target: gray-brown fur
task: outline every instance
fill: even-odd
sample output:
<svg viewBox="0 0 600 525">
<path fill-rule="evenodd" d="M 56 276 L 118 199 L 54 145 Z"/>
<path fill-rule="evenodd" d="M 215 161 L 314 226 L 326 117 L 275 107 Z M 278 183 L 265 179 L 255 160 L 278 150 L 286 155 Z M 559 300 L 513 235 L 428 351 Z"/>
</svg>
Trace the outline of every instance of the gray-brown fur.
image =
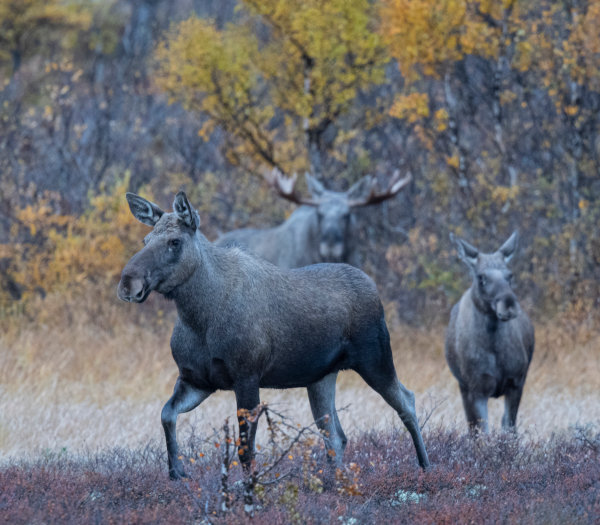
<svg viewBox="0 0 600 525">
<path fill-rule="evenodd" d="M 457 246 L 459 256 L 469 268 L 473 277 L 472 285 L 452 309 L 449 325 L 446 332 L 445 355 L 451 371 L 458 381 L 468 424 L 471 431 L 488 431 L 487 402 L 490 397 L 505 396 L 505 409 L 501 427 L 508 429 L 515 427 L 517 414 L 528 369 L 534 350 L 534 329 L 527 315 L 521 308 L 512 288 L 512 274 L 507 265 L 517 249 L 518 235 L 515 231 L 497 252 L 489 254 L 481 253 L 469 243 L 459 238 L 453 238 Z"/>
<path fill-rule="evenodd" d="M 132 213 L 141 221 L 155 227 L 145 238 L 145 247 L 132 257 L 123 270 L 117 296 L 126 301 L 142 303 L 153 290 L 175 301 L 178 316 L 171 340 L 172 355 L 180 371 L 173 395 L 163 408 L 162 415 L 168 454 L 170 476 L 177 479 L 186 475 L 179 459 L 176 438 L 177 414 L 192 410 L 217 389 L 234 390 L 239 409 L 254 409 L 259 403 L 259 388 L 307 387 L 312 411 L 319 427 L 324 430 L 326 445 L 341 459 L 346 441 L 335 410 L 335 378 L 340 369 L 354 369 L 396 410 L 412 436 L 420 466 L 426 468 L 429 463 L 416 418 L 413 394 L 397 380 L 383 310 L 374 282 L 359 269 L 343 264 L 320 264 L 294 270 L 284 270 L 235 248 L 218 247 L 209 242 L 197 229 L 200 219 L 181 191 L 175 198 L 173 213 L 165 213 L 152 203 L 134 194 L 126 194 Z M 248 467 L 252 455 L 255 427 L 248 434 L 243 423 L 240 427 L 243 466 Z"/>
<path fill-rule="evenodd" d="M 356 237 L 356 220 L 353 203 L 364 201 L 372 191 L 374 180 L 368 176 L 363 178 L 345 192 L 328 191 L 319 181 L 307 174 L 305 179 L 315 204 L 301 206 L 284 222 L 276 227 L 260 229 L 248 228 L 234 230 L 223 235 L 216 240 L 219 246 L 237 246 L 263 258 L 282 268 L 296 268 L 322 262 L 343 262 L 359 267 L 360 261 L 355 241 Z"/>
</svg>

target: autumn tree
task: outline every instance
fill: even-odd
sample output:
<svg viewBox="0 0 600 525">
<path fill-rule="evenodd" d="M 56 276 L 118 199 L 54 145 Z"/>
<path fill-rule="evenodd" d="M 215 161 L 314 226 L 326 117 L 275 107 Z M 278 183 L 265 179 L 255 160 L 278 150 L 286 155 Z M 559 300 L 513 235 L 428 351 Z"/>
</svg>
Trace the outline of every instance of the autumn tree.
<svg viewBox="0 0 600 525">
<path fill-rule="evenodd" d="M 365 0 L 336 0 L 325 2 L 318 0 L 244 0 L 238 21 L 219 31 L 210 20 L 191 18 L 176 26 L 158 50 L 159 72 L 158 83 L 172 99 L 182 101 L 188 109 L 199 111 L 208 116 L 200 134 L 207 136 L 217 125 L 227 132 L 229 159 L 254 167 L 261 165 L 279 167 L 282 171 L 309 170 L 320 177 L 326 168 L 327 156 L 339 158 L 340 145 L 349 139 L 358 127 L 365 125 L 369 118 L 367 107 L 356 108 L 356 100 L 359 95 L 384 81 L 384 67 L 388 60 L 375 25 L 375 13 L 371 3 Z"/>
<path fill-rule="evenodd" d="M 23 32 L 20 69 L 13 75 L 8 49 L 22 40 L 4 41 L 1 47 L 6 59 L 0 72 L 11 78 L 0 93 L 0 302 L 30 295 L 33 288 L 50 292 L 67 283 L 74 268 L 88 267 L 88 282 L 99 270 L 92 261 L 94 249 L 73 248 L 80 242 L 104 243 L 105 232 L 117 228 L 113 213 L 99 213 L 88 223 L 80 214 L 94 214 L 102 198 L 115 186 L 120 192 L 113 202 L 124 203 L 122 193 L 128 189 L 137 190 L 152 179 L 165 192 L 170 176 L 191 172 L 197 182 L 199 168 L 212 171 L 223 159 L 197 136 L 196 123 L 179 107 L 169 107 L 148 79 L 149 59 L 161 28 L 169 26 L 171 2 L 157 1 L 130 2 L 125 0 L 63 2 L 3 2 L 4 10 L 0 23 L 17 27 Z M 116 272 L 121 248 L 110 241 L 101 257 Z M 45 15 L 60 13 L 73 14 L 72 25 L 61 25 L 66 19 L 48 20 Z M 82 264 L 64 259 L 63 247 L 83 257 Z M 123 188 L 123 176 L 129 172 L 127 186 Z M 89 229 L 95 220 L 98 230 Z"/>
<path fill-rule="evenodd" d="M 87 27 L 90 20 L 89 12 L 81 9 L 81 2 L 66 2 L 59 0 L 0 0 L 0 64 L 11 63 L 11 71 L 13 75 L 20 69 L 23 59 L 46 48 L 51 44 L 62 41 L 70 31 Z"/>
<path fill-rule="evenodd" d="M 287 172 L 312 170 L 326 179 L 337 190 L 374 167 L 381 178 L 395 167 L 410 169 L 414 178 L 409 191 L 371 213 L 361 212 L 360 244 L 367 272 L 374 277 L 387 304 L 395 306 L 400 319 L 419 322 L 446 313 L 466 283 L 448 238 L 449 231 L 465 235 L 484 250 L 519 227 L 523 244 L 518 259 L 519 295 L 546 315 L 581 303 L 587 313 L 600 297 L 599 173 L 600 79 L 600 1 L 447 0 L 307 1 L 288 0 L 199 2 L 160 0 L 50 0 L 0 0 L 0 163 L 0 303 L 38 293 L 32 287 L 61 290 L 72 280 L 101 283 L 112 277 L 124 252 L 112 234 L 115 227 L 128 231 L 116 207 L 123 189 L 152 193 L 159 204 L 168 205 L 175 190 L 184 187 L 198 205 L 208 238 L 242 224 L 275 224 L 290 210 L 255 174 L 258 166 L 277 166 Z M 175 102 L 169 105 L 159 84 Z M 158 58 L 157 75 L 150 59 Z"/>
<path fill-rule="evenodd" d="M 570 2 L 560 3 L 545 1 L 539 5 L 540 16 L 529 23 L 530 44 L 526 58 L 520 65 L 520 70 L 544 89 L 552 104 L 555 118 L 551 126 L 546 126 L 547 140 L 544 146 L 551 155 L 558 191 L 557 211 L 565 218 L 569 257 L 568 264 L 587 274 L 581 264 L 596 266 L 597 249 L 590 246 L 589 230 L 597 219 L 599 210 L 594 209 L 597 194 L 594 190 L 600 168 L 600 158 L 598 154 L 598 140 L 600 105 L 600 35 L 597 29 L 600 23 L 600 2 Z M 585 262 L 585 254 L 594 255 Z"/>
<path fill-rule="evenodd" d="M 421 136 L 426 147 L 431 151 L 439 151 L 435 146 L 441 144 L 448 170 L 454 175 L 460 188 L 470 188 L 473 177 L 473 142 L 469 137 L 468 127 L 476 127 L 488 137 L 487 152 L 477 147 L 477 154 L 494 154 L 502 159 L 497 169 L 504 174 L 505 185 L 513 187 L 517 184 L 516 168 L 510 158 L 512 149 L 507 142 L 504 120 L 505 105 L 516 97 L 509 92 L 508 76 L 511 64 L 518 52 L 527 3 L 517 1 L 493 2 L 479 2 L 459 0 L 448 0 L 434 4 L 427 0 L 385 0 L 382 5 L 382 34 L 408 83 L 407 93 L 399 93 L 391 112 L 394 116 L 407 119 L 415 125 L 415 132 Z M 488 110 L 492 126 L 482 126 L 480 115 Z"/>
<path fill-rule="evenodd" d="M 439 202 L 447 218 L 437 224 L 440 232 L 466 230 L 472 235 L 494 235 L 518 227 L 532 240 L 526 256 L 532 266 L 540 263 L 543 268 L 529 274 L 529 292 L 543 294 L 551 302 L 562 303 L 567 296 L 579 296 L 583 286 L 591 298 L 597 256 L 597 236 L 589 233 L 589 221 L 598 214 L 597 191 L 593 191 L 593 180 L 597 180 L 598 82 L 597 45 L 598 2 L 548 2 L 534 3 L 511 0 L 499 2 L 404 0 L 383 0 L 381 10 L 382 34 L 407 83 L 399 89 L 391 114 L 411 127 L 423 146 L 423 187 L 433 202 Z M 421 284 L 428 281 L 435 290 L 444 278 L 448 290 L 452 281 L 434 268 L 445 243 L 421 243 Z M 535 282 L 546 284 L 543 293 Z M 421 237 L 416 235 L 413 242 L 419 244 Z M 544 263 L 555 259 L 555 266 Z"/>
</svg>

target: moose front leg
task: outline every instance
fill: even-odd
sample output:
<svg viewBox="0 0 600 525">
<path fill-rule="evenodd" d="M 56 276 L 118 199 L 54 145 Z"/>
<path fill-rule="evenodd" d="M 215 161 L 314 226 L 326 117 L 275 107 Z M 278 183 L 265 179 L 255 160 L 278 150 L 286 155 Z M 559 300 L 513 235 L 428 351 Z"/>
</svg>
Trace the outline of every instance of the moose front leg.
<svg viewBox="0 0 600 525">
<path fill-rule="evenodd" d="M 194 409 L 212 393 L 212 391 L 198 389 L 178 377 L 173 394 L 164 406 L 161 415 L 161 420 L 165 435 L 168 458 L 169 472 L 170 479 L 179 479 L 187 477 L 182 463 L 179 457 L 176 435 L 176 424 L 177 416 L 181 413 L 187 412 Z"/>
<path fill-rule="evenodd" d="M 480 393 L 470 391 L 465 387 L 461 386 L 460 389 L 465 413 L 471 435 L 475 435 L 478 432 L 488 433 L 488 397 Z"/>
<path fill-rule="evenodd" d="M 502 427 L 506 430 L 515 430 L 517 415 L 522 395 L 523 385 L 510 387 L 505 393 L 504 403 L 505 407 L 504 414 L 502 420 Z"/>
<path fill-rule="evenodd" d="M 260 404 L 259 387 L 258 379 L 248 378 L 237 383 L 234 388 L 237 404 L 240 442 L 238 452 L 240 460 L 246 474 L 250 474 L 252 461 L 254 454 L 254 442 L 258 420 L 251 419 L 252 411 Z"/>
<path fill-rule="evenodd" d="M 327 458 L 330 463 L 335 462 L 336 466 L 341 466 L 343 455 L 347 440 L 339 421 L 335 405 L 335 392 L 337 372 L 328 375 L 319 381 L 308 386 L 307 389 L 311 410 L 316 424 L 323 436 L 328 454 Z"/>
</svg>

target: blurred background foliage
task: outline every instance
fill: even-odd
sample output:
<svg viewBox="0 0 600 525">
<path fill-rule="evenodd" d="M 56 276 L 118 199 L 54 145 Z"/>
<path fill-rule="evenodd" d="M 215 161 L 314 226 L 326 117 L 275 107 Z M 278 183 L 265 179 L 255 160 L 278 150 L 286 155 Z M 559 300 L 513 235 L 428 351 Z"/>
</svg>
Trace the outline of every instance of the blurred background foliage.
<svg viewBox="0 0 600 525">
<path fill-rule="evenodd" d="M 393 200 L 359 211 L 361 247 L 365 271 L 375 278 L 392 317 L 404 322 L 443 321 L 469 280 L 448 239 L 452 231 L 486 251 L 494 250 L 518 227 L 522 246 L 516 262 L 520 296 L 535 318 L 569 315 L 578 320 L 597 316 L 600 289 L 599 178 L 600 144 L 600 1 L 340 0 L 52 0 L 0 0 L 0 302 L 3 314 L 27 311 L 28 300 L 58 292 L 71 301 L 89 285 L 106 292 L 102 300 L 116 301 L 114 290 L 122 265 L 140 247 L 145 228 L 130 217 L 123 192 L 139 192 L 169 209 L 175 191 L 184 188 L 201 215 L 203 232 L 211 239 L 235 227 L 277 225 L 294 209 L 273 195 L 259 173 L 276 166 L 286 173 L 311 171 L 333 189 L 343 190 L 366 173 L 374 173 L 382 186 L 395 169 L 413 173 L 413 183 Z"/>
</svg>

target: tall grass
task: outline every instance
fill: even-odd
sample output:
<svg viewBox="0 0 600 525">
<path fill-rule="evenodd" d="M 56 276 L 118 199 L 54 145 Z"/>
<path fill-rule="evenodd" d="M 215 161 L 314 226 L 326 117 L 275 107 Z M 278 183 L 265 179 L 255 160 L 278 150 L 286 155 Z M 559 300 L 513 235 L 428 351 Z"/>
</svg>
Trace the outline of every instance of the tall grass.
<svg viewBox="0 0 600 525">
<path fill-rule="evenodd" d="M 74 451 L 118 446 L 135 447 L 162 440 L 160 409 L 170 394 L 177 372 L 168 347 L 174 316 L 172 304 L 157 296 L 140 306 L 122 303 L 91 284 L 82 292 L 72 296 L 63 294 L 32 300 L 23 313 L 0 319 L 0 458 L 21 457 L 41 452 Z M 600 334 L 591 321 L 556 320 L 536 325 L 537 343 L 519 414 L 519 427 L 529 436 L 546 436 L 556 430 L 600 420 Z M 416 393 L 418 415 L 427 428 L 465 429 L 464 418 L 457 385 L 446 365 L 443 354 L 444 326 L 418 328 L 394 324 L 391 335 L 396 367 L 401 381 Z M 343 372 L 338 379 L 337 407 L 347 407 L 340 414 L 345 432 L 351 437 L 367 430 L 385 430 L 401 424 L 394 412 L 354 372 Z M 221 426 L 224 418 L 235 414 L 234 396 L 226 391 L 212 395 L 198 410 L 180 417 L 182 436 L 194 429 L 199 434 Z M 311 420 L 308 402 L 302 388 L 286 391 L 262 390 L 261 399 L 284 409 L 303 425 Z M 491 427 L 498 426 L 503 408 L 501 400 L 490 400 Z"/>
</svg>

